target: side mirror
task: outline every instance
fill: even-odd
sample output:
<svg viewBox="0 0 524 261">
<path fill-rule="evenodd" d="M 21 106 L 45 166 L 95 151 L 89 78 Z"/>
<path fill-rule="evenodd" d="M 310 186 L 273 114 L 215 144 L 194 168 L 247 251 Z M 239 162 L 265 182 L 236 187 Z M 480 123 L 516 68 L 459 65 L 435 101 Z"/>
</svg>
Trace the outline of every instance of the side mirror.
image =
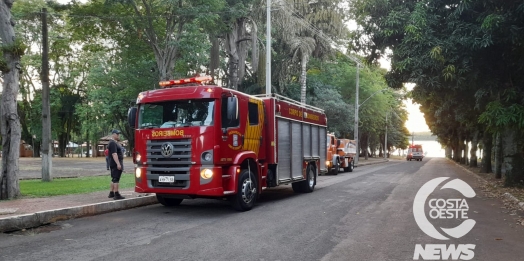
<svg viewBox="0 0 524 261">
<path fill-rule="evenodd" d="M 132 130 L 136 128 L 136 123 L 137 109 L 139 108 L 135 107 L 130 107 L 128 111 L 128 123 Z"/>
<path fill-rule="evenodd" d="M 227 100 L 227 118 L 229 121 L 233 121 L 237 119 L 238 117 L 238 98 L 236 97 L 228 97 Z"/>
</svg>

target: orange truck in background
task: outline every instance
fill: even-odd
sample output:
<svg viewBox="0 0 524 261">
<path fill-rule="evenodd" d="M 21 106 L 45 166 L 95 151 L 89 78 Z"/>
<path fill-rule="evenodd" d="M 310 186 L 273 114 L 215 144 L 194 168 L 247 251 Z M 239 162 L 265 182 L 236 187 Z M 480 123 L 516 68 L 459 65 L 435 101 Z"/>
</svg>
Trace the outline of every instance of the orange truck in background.
<svg viewBox="0 0 524 261">
<path fill-rule="evenodd" d="M 356 142 L 355 140 L 343 139 L 338 139 L 338 146 L 337 150 L 339 157 L 340 163 L 340 167 L 346 172 L 352 172 L 354 168 L 354 158 L 356 154 Z"/>
<path fill-rule="evenodd" d="M 333 133 L 327 133 L 327 153 L 326 162 L 327 174 L 337 175 L 342 167 L 345 172 L 352 172 L 354 168 L 354 164 L 353 160 L 356 154 L 356 143 L 354 140 L 344 139 L 337 139 Z"/>
</svg>

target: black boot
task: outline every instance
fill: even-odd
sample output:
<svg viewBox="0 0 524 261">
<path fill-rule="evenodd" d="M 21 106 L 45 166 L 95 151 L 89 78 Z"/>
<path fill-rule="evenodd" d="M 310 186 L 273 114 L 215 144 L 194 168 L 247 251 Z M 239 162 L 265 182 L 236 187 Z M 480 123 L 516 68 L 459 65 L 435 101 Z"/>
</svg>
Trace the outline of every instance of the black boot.
<svg viewBox="0 0 524 261">
<path fill-rule="evenodd" d="M 108 198 L 114 198 L 115 194 L 113 191 L 110 191 Z"/>
<path fill-rule="evenodd" d="M 124 198 L 126 197 L 121 196 L 119 192 L 118 191 L 114 193 L 114 200 L 126 199 Z"/>
</svg>

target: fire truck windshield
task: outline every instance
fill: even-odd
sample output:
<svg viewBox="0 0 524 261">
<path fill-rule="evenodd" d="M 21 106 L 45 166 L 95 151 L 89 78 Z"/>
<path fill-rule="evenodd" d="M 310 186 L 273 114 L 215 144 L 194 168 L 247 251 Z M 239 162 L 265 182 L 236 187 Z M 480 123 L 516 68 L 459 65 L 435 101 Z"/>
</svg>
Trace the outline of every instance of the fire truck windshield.
<svg viewBox="0 0 524 261">
<path fill-rule="evenodd" d="M 139 110 L 139 128 L 168 128 L 179 127 L 202 126 L 212 126 L 214 117 L 215 104 L 214 100 L 192 100 L 170 101 L 141 104 Z"/>
</svg>

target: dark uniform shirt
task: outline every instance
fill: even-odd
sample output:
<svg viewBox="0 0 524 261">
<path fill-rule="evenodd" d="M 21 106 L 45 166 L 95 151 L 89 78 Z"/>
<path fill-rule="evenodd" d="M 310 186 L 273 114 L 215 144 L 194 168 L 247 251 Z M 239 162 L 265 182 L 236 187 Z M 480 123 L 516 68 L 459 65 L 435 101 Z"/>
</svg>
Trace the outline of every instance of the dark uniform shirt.
<svg viewBox="0 0 524 261">
<path fill-rule="evenodd" d="M 115 141 L 113 140 L 111 140 L 108 145 L 109 154 L 110 160 L 110 165 L 112 168 L 116 168 L 117 167 L 117 163 L 115 162 L 113 157 L 112 155 L 113 153 L 117 153 L 118 159 L 120 163 L 120 164 L 123 168 L 123 150 L 122 146 Z"/>
</svg>

